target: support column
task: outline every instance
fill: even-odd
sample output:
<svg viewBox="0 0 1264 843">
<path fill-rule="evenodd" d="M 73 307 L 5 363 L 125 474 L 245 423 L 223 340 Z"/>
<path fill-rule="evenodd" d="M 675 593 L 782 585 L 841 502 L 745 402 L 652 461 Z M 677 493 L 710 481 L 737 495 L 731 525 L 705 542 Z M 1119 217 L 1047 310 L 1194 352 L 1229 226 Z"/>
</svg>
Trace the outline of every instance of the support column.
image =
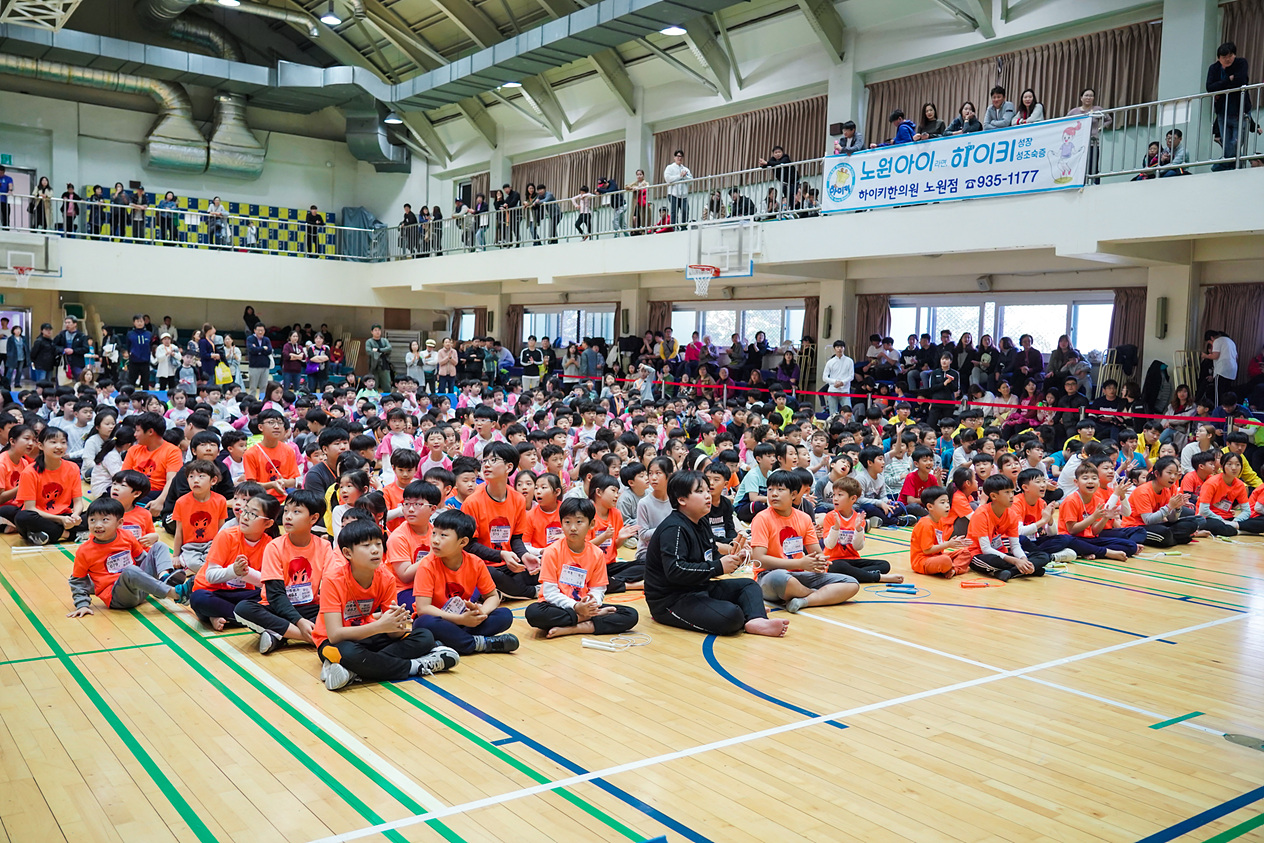
<svg viewBox="0 0 1264 843">
<path fill-rule="evenodd" d="M 1164 99 L 1185 96 L 1203 92 L 1207 68 L 1213 60 L 1221 38 L 1220 13 L 1217 3 L 1212 0 L 1163 0 L 1163 34 L 1160 57 L 1158 97 Z"/>
<path fill-rule="evenodd" d="M 651 183 L 656 183 L 652 162 L 653 152 L 653 135 L 644 120 L 644 89 L 639 86 L 634 89 L 633 98 L 635 106 L 635 114 L 625 116 L 625 162 L 624 185 L 635 182 L 635 170 L 639 168 L 645 171 L 647 180 Z"/>
<path fill-rule="evenodd" d="M 641 286 L 638 277 L 638 285 L 633 288 L 620 290 L 619 311 L 616 315 L 615 328 L 616 334 L 622 336 L 626 335 L 641 336 L 647 328 L 648 322 L 648 290 Z M 625 327 L 622 317 L 625 310 L 627 311 L 627 323 Z"/>
<path fill-rule="evenodd" d="M 855 354 L 851 338 L 854 334 L 855 322 L 855 281 L 847 278 L 845 274 L 838 279 L 822 281 L 819 286 L 820 308 L 820 323 L 817 327 L 818 331 L 818 379 L 823 377 L 825 363 L 833 353 L 832 346 L 834 341 L 841 338 L 847 343 L 847 354 L 855 360 Z"/>
<path fill-rule="evenodd" d="M 852 120 L 863 134 L 865 101 L 863 81 L 855 70 L 855 60 L 856 48 L 854 31 L 849 29 L 844 35 L 845 51 L 842 62 L 832 65 L 828 79 L 827 98 L 827 125 Z M 832 151 L 832 138 L 826 151 Z"/>
<path fill-rule="evenodd" d="M 1145 372 L 1151 361 L 1157 360 L 1172 367 L 1176 350 L 1200 348 L 1196 340 L 1197 307 L 1200 290 L 1197 267 L 1189 265 L 1168 265 L 1148 267 L 1144 348 L 1141 372 Z M 1166 298 L 1165 336 L 1160 338 L 1156 335 L 1165 329 L 1158 322 L 1159 298 Z"/>
<path fill-rule="evenodd" d="M 503 184 L 510 182 L 511 168 L 511 163 L 505 153 L 505 128 L 497 124 L 497 146 L 490 151 L 489 170 L 489 191 L 500 189 Z M 490 205 L 490 194 L 488 200 Z"/>
</svg>

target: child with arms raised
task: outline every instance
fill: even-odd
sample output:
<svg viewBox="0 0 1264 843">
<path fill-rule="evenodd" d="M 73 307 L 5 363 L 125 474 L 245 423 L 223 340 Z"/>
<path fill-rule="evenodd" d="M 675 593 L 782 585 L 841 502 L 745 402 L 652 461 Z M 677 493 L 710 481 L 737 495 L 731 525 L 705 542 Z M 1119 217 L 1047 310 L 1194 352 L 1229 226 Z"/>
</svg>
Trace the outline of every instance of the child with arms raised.
<svg viewBox="0 0 1264 843">
<path fill-rule="evenodd" d="M 879 582 L 900 583 L 904 581 L 903 576 L 891 573 L 890 562 L 876 559 L 862 559 L 859 554 L 864 547 L 866 520 L 864 512 L 854 509 L 861 492 L 860 485 L 854 478 L 846 477 L 834 482 L 832 488 L 834 509 L 824 516 L 819 527 L 825 558 L 830 564 L 828 569 L 831 574 L 846 574 L 861 583 L 875 583 Z"/>
</svg>

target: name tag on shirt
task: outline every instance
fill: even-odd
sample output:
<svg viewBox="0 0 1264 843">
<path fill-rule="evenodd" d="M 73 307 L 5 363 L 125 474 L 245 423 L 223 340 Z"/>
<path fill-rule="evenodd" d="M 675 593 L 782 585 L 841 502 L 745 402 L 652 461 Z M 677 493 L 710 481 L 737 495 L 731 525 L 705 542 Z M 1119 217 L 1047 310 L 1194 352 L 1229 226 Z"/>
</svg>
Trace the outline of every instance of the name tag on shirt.
<svg viewBox="0 0 1264 843">
<path fill-rule="evenodd" d="M 709 565 L 713 563 L 713 552 L 711 549 L 707 549 L 704 553 L 703 557 L 705 562 Z"/>
<path fill-rule="evenodd" d="M 575 588 L 581 588 L 586 584 L 587 572 L 585 568 L 573 565 L 563 565 L 560 572 L 559 579 L 559 584 Z"/>
<path fill-rule="evenodd" d="M 795 558 L 804 554 L 804 545 L 803 538 L 798 536 L 794 536 L 786 539 L 782 542 L 782 549 L 786 558 Z"/>
<path fill-rule="evenodd" d="M 509 543 L 511 536 L 511 528 L 507 525 L 492 525 L 489 530 L 490 536 L 490 541 L 494 544 L 505 544 Z"/>
<path fill-rule="evenodd" d="M 546 534 L 546 544 L 552 544 L 562 536 L 562 531 L 561 527 L 547 527 L 545 532 Z"/>
<path fill-rule="evenodd" d="M 349 600 L 344 605 L 343 616 L 344 622 L 353 625 L 359 625 L 363 624 L 372 612 L 373 604 L 372 600 L 367 599 L 365 600 Z"/>
<path fill-rule="evenodd" d="M 226 582 L 225 585 L 231 589 L 245 589 L 250 587 L 244 579 L 236 578 Z"/>
<path fill-rule="evenodd" d="M 142 534 L 141 528 L 139 525 L 127 524 L 122 524 L 119 528 L 131 534 L 138 539 L 139 539 Z"/>
<path fill-rule="evenodd" d="M 1232 503 L 1229 499 L 1225 499 L 1220 501 L 1216 505 L 1217 508 L 1225 510 L 1232 510 Z"/>
<path fill-rule="evenodd" d="M 722 539 L 726 537 L 726 532 L 723 520 L 720 520 L 712 522 L 711 527 L 714 537 Z"/>
<path fill-rule="evenodd" d="M 132 565 L 133 560 L 129 551 L 119 551 L 108 556 L 105 560 L 105 566 L 108 573 L 115 574 Z"/>
<path fill-rule="evenodd" d="M 466 612 L 465 600 L 459 596 L 452 596 L 441 608 L 442 611 L 454 614 L 462 614 Z"/>
<path fill-rule="evenodd" d="M 314 591 L 311 583 L 300 583 L 286 586 L 286 595 L 292 605 L 300 605 L 310 603 L 314 600 Z"/>
<path fill-rule="evenodd" d="M 855 533 L 853 530 L 839 530 L 839 544 L 844 545 L 849 545 L 852 543 Z"/>
</svg>

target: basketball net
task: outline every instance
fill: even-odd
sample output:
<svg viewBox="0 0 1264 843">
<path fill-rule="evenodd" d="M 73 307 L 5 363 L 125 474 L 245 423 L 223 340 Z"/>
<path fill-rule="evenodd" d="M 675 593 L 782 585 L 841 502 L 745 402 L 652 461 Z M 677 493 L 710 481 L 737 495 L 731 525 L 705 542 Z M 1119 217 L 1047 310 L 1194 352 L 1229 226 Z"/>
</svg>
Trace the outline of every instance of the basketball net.
<svg viewBox="0 0 1264 843">
<path fill-rule="evenodd" d="M 12 268 L 16 277 L 15 287 L 19 288 L 29 288 L 29 283 L 30 275 L 33 270 L 32 266 L 13 266 Z"/>
<path fill-rule="evenodd" d="M 718 267 L 707 265 L 688 265 L 685 276 L 694 283 L 695 294 L 699 296 L 707 296 L 710 284 L 713 278 L 718 277 L 720 271 Z"/>
</svg>

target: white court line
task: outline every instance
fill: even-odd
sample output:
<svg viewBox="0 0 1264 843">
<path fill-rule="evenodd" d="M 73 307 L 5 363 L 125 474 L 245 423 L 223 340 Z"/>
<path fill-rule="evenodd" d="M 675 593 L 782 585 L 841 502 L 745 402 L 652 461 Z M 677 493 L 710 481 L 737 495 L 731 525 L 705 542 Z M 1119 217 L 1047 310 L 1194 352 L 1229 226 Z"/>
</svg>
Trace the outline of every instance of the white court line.
<svg viewBox="0 0 1264 843">
<path fill-rule="evenodd" d="M 644 768 L 797 730 L 824 723 L 993 682 L 1067 664 L 1228 623 L 1240 621 L 1251 615 L 1246 612 L 1192 626 L 1030 666 L 914 693 L 891 699 L 817 716 L 770 728 L 648 758 L 476 800 L 421 814 L 318 839 L 310 843 L 343 843 L 388 831 L 483 808 Z"/>
<path fill-rule="evenodd" d="M 800 611 L 799 615 L 891 642 L 979 667 L 998 673 L 1006 673 L 1004 669 L 951 653 L 885 634 L 848 624 L 818 615 Z M 1170 715 L 1155 712 L 1068 686 L 1022 674 L 1018 678 L 1094 700 L 1108 705 L 1155 718 L 1155 723 L 1171 719 Z M 1186 720 L 1176 725 L 1223 737 L 1225 732 Z"/>
<path fill-rule="evenodd" d="M 203 637 L 213 646 L 287 702 L 314 724 L 320 727 L 358 758 L 362 760 L 430 811 L 443 809 L 445 804 L 365 744 L 358 738 L 279 680 L 253 662 L 223 639 L 211 639 Z M 197 634 L 201 634 L 178 607 L 171 615 Z M 171 605 L 170 601 L 162 602 Z"/>
</svg>

